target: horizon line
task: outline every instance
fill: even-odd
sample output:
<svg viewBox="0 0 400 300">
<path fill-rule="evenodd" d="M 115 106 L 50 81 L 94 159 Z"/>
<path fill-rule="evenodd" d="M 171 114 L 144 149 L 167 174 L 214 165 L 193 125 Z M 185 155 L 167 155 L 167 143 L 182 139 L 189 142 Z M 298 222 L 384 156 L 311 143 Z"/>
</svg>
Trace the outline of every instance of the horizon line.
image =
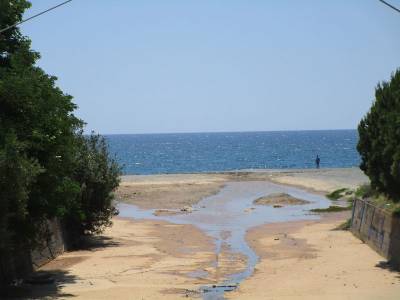
<svg viewBox="0 0 400 300">
<path fill-rule="evenodd" d="M 283 130 L 255 130 L 233 131 L 200 131 L 166 132 L 159 132 L 137 133 L 100 133 L 98 134 L 106 136 L 115 135 L 159 135 L 166 134 L 164 135 L 173 134 L 203 134 L 226 133 L 251 133 L 274 132 L 293 132 L 316 131 L 348 131 L 352 130 L 356 131 L 358 129 L 356 128 L 344 128 L 340 129 L 303 129 L 295 130 L 297 129 Z M 91 131 L 84 134 L 90 134 L 90 132 L 93 132 L 98 133 L 95 131 Z"/>
</svg>

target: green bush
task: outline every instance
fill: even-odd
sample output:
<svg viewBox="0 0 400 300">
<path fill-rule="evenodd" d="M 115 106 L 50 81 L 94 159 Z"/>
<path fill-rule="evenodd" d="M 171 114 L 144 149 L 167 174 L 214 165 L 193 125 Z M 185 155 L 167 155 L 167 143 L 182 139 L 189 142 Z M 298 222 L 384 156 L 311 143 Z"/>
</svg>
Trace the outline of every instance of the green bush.
<svg viewBox="0 0 400 300">
<path fill-rule="evenodd" d="M 355 192 L 355 196 L 359 198 L 368 198 L 376 195 L 376 191 L 373 190 L 370 184 L 365 184 L 358 187 Z"/>
<path fill-rule="evenodd" d="M 346 188 L 340 188 L 342 189 L 338 189 L 332 192 L 327 194 L 326 197 L 331 200 L 337 200 L 344 196 L 349 190 Z"/>
<path fill-rule="evenodd" d="M 107 226 L 111 225 L 111 218 L 117 212 L 113 205 L 114 196 L 113 192 L 119 184 L 119 176 L 122 170 L 115 160 L 110 158 L 105 139 L 98 135 L 92 134 L 88 136 L 79 135 L 80 148 L 77 159 L 77 167 L 75 171 L 74 179 L 80 184 L 80 191 L 76 202 L 69 214 L 68 222 L 70 229 L 74 228 L 76 233 L 80 235 L 86 234 L 99 233 Z"/>
<path fill-rule="evenodd" d="M 351 228 L 352 220 L 351 218 L 347 220 L 336 227 L 335 230 L 349 230 Z"/>
<path fill-rule="evenodd" d="M 358 127 L 359 137 L 359 142 L 357 148 L 361 156 L 361 163 L 360 167 L 370 179 L 372 188 L 388 196 L 395 202 L 399 201 L 400 197 L 400 98 L 400 68 L 391 77 L 390 81 L 378 84 L 375 91 L 375 100 L 370 110 L 361 121 Z"/>
</svg>

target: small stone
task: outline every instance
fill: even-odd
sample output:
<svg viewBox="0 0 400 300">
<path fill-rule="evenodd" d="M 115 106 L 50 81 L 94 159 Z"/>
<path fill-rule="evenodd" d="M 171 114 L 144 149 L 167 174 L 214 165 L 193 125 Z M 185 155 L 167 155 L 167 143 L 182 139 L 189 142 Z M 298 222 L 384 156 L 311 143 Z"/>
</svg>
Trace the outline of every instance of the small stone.
<svg viewBox="0 0 400 300">
<path fill-rule="evenodd" d="M 181 208 L 181 211 L 184 212 L 192 212 L 193 210 L 193 208 L 189 206 L 183 206 L 185 207 Z"/>
</svg>

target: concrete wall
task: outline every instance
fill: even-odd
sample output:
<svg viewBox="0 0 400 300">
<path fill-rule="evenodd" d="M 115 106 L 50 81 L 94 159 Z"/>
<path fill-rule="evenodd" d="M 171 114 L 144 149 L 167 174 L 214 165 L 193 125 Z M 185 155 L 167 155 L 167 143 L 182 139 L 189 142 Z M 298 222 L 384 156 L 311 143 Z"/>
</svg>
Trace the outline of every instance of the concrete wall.
<svg viewBox="0 0 400 300">
<path fill-rule="evenodd" d="M 47 236 L 42 242 L 35 250 L 31 251 L 31 259 L 34 269 L 36 269 L 47 263 L 55 258 L 66 250 L 66 246 L 63 233 L 62 226 L 58 219 L 48 220 L 46 226 Z"/>
<path fill-rule="evenodd" d="M 389 261 L 393 266 L 398 267 L 400 266 L 400 218 L 392 215 L 391 213 L 383 209 L 377 207 L 364 200 L 356 199 L 353 206 L 351 228 L 351 232 Z"/>
<path fill-rule="evenodd" d="M 63 235 L 63 229 L 61 223 L 56 219 L 52 220 L 49 220 L 45 226 L 44 230 L 47 232 L 46 237 L 36 249 L 32 251 L 28 249 L 17 249 L 10 253 L 3 253 L 0 257 L 0 288 L 3 284 L 7 284 L 17 279 L 24 278 L 41 266 L 52 260 L 65 251 L 66 245 Z"/>
</svg>

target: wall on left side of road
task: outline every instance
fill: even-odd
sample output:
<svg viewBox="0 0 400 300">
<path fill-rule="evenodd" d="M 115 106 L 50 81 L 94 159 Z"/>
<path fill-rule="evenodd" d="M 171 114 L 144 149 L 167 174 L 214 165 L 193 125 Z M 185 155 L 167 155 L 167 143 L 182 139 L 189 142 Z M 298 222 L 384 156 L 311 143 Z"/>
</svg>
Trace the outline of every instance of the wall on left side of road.
<svg viewBox="0 0 400 300">
<path fill-rule="evenodd" d="M 63 227 L 61 223 L 58 219 L 47 220 L 45 230 L 46 232 L 46 236 L 43 241 L 39 241 L 39 246 L 34 250 L 26 249 L 22 248 L 13 250 L 13 252 L 3 253 L 0 257 L 0 287 L 11 283 L 16 280 L 28 277 L 31 273 L 50 261 L 54 259 L 66 250 L 66 244 Z"/>
</svg>

